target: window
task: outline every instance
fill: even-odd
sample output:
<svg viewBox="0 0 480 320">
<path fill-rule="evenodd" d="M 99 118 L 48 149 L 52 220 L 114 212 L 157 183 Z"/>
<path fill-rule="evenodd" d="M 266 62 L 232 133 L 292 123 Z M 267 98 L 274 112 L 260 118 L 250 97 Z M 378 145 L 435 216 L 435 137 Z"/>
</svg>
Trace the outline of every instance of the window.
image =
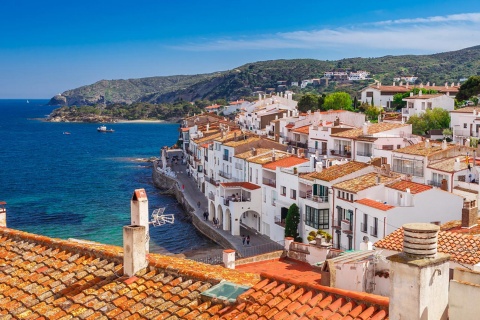
<svg viewBox="0 0 480 320">
<path fill-rule="evenodd" d="M 361 224 L 361 231 L 365 233 L 367 233 L 368 225 L 368 215 L 364 213 L 363 216 L 363 222 Z"/>
<path fill-rule="evenodd" d="M 317 209 L 307 206 L 305 208 L 305 224 L 316 229 L 328 229 L 329 227 L 329 209 Z"/>
<path fill-rule="evenodd" d="M 282 196 L 286 196 L 286 187 L 285 186 L 281 186 L 281 194 Z"/>
<path fill-rule="evenodd" d="M 464 129 L 468 128 L 467 127 L 467 123 L 464 123 Z"/>
<path fill-rule="evenodd" d="M 263 187 L 263 202 L 266 203 L 266 189 L 267 188 Z"/>
<path fill-rule="evenodd" d="M 291 199 L 296 199 L 296 190 L 292 189 L 290 189 L 290 195 Z"/>
<path fill-rule="evenodd" d="M 374 218 L 373 225 L 372 224 L 370 234 L 375 237 L 379 236 L 378 235 L 378 218 Z"/>
</svg>

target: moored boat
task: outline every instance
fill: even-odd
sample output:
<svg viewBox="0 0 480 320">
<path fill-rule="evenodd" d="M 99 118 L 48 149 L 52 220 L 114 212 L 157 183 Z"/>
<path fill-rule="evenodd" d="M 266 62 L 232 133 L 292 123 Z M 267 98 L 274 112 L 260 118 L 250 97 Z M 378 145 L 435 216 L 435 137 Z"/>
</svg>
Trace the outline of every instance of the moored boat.
<svg viewBox="0 0 480 320">
<path fill-rule="evenodd" d="M 98 127 L 97 130 L 99 132 L 114 132 L 114 130 L 112 129 L 107 129 L 107 127 L 102 125 L 103 126 Z"/>
</svg>

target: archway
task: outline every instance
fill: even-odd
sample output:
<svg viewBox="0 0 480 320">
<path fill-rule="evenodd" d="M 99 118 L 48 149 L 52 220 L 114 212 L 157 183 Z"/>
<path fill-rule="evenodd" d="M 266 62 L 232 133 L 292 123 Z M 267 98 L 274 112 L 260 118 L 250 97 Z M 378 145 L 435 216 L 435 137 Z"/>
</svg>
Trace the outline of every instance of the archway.
<svg viewBox="0 0 480 320">
<path fill-rule="evenodd" d="M 225 214 L 225 221 L 224 230 L 231 231 L 232 229 L 232 216 L 230 211 L 227 207 Z"/>
<path fill-rule="evenodd" d="M 218 205 L 217 213 L 217 217 L 219 221 L 219 224 L 222 228 L 223 230 L 223 220 L 224 222 L 223 214 L 223 210 L 221 206 L 222 205 Z"/>
<path fill-rule="evenodd" d="M 216 217 L 215 206 L 214 202 L 212 201 L 210 201 L 209 210 L 209 217 L 212 217 L 212 219 Z"/>
</svg>

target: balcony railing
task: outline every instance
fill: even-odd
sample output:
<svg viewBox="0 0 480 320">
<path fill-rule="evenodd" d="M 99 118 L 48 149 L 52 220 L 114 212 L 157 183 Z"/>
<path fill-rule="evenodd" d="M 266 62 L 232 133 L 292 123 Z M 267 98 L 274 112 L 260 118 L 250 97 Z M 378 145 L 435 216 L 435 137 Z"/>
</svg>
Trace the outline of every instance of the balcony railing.
<svg viewBox="0 0 480 320">
<path fill-rule="evenodd" d="M 273 187 L 276 187 L 276 180 L 274 179 L 263 178 L 263 184 L 266 185 Z"/>
<path fill-rule="evenodd" d="M 205 180 L 211 184 L 215 186 L 219 186 L 219 181 L 212 178 L 206 178 Z"/>
<path fill-rule="evenodd" d="M 328 196 L 321 196 L 317 195 L 307 194 L 306 199 L 308 199 L 315 202 L 322 203 L 328 203 Z"/>
<path fill-rule="evenodd" d="M 319 155 L 326 155 L 328 150 L 324 149 L 308 148 L 308 152 L 311 154 L 315 154 L 317 150 L 319 153 Z"/>
<path fill-rule="evenodd" d="M 229 158 L 228 154 L 223 154 L 223 159 L 224 161 L 228 161 L 229 159 Z"/>
<path fill-rule="evenodd" d="M 370 157 L 372 156 L 372 152 L 370 151 L 357 151 L 356 155 L 359 156 Z"/>
<path fill-rule="evenodd" d="M 439 181 L 431 180 L 427 180 L 427 184 L 433 186 L 437 187 L 441 187 L 442 185 L 443 184 Z"/>
<path fill-rule="evenodd" d="M 282 216 L 278 215 L 274 217 L 275 221 L 274 219 L 275 224 L 276 224 L 280 226 L 285 228 L 285 219 L 281 219 L 281 217 Z"/>
<path fill-rule="evenodd" d="M 392 168 L 393 171 L 399 173 L 405 174 L 409 174 L 414 176 L 423 177 L 423 167 L 414 167 L 416 168 L 410 167 L 403 167 L 396 165 L 395 164 Z"/>
<path fill-rule="evenodd" d="M 346 220 L 342 220 L 341 223 L 341 228 L 344 233 L 352 233 L 353 231 L 353 227 L 350 221 Z"/>
<path fill-rule="evenodd" d="M 339 220 L 335 219 L 334 219 L 332 224 L 332 228 L 337 229 L 341 229 L 341 224 Z"/>
<path fill-rule="evenodd" d="M 308 144 L 307 143 L 303 143 L 298 141 L 288 141 L 288 144 L 297 148 L 302 148 L 306 149 L 308 148 Z"/>
<path fill-rule="evenodd" d="M 374 226 L 371 226 L 370 229 L 370 235 L 376 237 L 378 237 L 378 228 Z"/>
<path fill-rule="evenodd" d="M 331 151 L 330 149 L 330 154 L 334 156 L 349 157 L 351 157 L 351 152 L 349 151 L 340 151 L 332 149 Z"/>
<path fill-rule="evenodd" d="M 362 222 L 361 225 L 361 232 L 366 233 L 367 233 L 367 226 L 368 228 L 367 224 Z"/>
<path fill-rule="evenodd" d="M 229 179 L 233 178 L 232 177 L 231 173 L 223 171 L 219 171 L 219 175 L 224 178 Z"/>
</svg>

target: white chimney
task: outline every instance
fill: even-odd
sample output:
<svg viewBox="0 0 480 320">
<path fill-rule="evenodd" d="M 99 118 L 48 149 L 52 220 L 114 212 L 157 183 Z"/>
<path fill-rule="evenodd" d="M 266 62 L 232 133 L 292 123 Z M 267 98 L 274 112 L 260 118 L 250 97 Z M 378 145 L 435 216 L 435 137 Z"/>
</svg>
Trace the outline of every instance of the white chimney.
<svg viewBox="0 0 480 320">
<path fill-rule="evenodd" d="M 206 125 L 206 132 L 209 132 L 209 126 L 210 126 L 208 122 Z"/>
<path fill-rule="evenodd" d="M 454 171 L 459 171 L 460 169 L 460 159 L 458 158 L 456 158 L 454 164 Z"/>
<path fill-rule="evenodd" d="M 315 168 L 316 170 L 314 171 L 318 172 L 322 172 L 323 168 L 323 166 L 322 161 L 318 161 L 316 164 L 316 168 Z"/>
<path fill-rule="evenodd" d="M 310 158 L 310 171 L 312 171 L 312 173 L 315 169 L 315 162 L 316 160 L 315 155 L 311 155 Z"/>
<path fill-rule="evenodd" d="M 148 234 L 149 226 L 149 216 L 148 199 L 146 193 L 144 189 L 136 189 L 133 194 L 131 200 L 131 225 L 141 226 L 145 227 L 144 231 L 145 231 L 144 237 L 146 240 Z M 149 245 L 148 241 L 145 241 L 145 250 L 148 254 L 149 250 Z"/>
<path fill-rule="evenodd" d="M 403 225 L 404 235 L 403 252 L 386 258 L 390 261 L 390 289 L 389 318 L 393 320 L 405 319 L 414 320 L 446 320 L 448 316 L 449 267 L 449 255 L 437 252 L 437 238 L 439 226 L 427 223 L 412 223 Z"/>
<path fill-rule="evenodd" d="M 123 241 L 124 257 L 123 261 L 124 273 L 130 277 L 134 276 L 137 272 L 147 267 L 148 266 L 148 262 L 146 258 L 145 241 L 146 243 L 145 233 L 146 231 L 144 226 L 135 225 L 123 226 Z"/>
<path fill-rule="evenodd" d="M 5 209 L 6 202 L 2 201 L 0 201 L 0 227 L 7 227 L 6 214 L 6 207 Z"/>
<path fill-rule="evenodd" d="M 442 141 L 442 150 L 446 150 L 447 148 L 447 143 L 445 139 Z"/>
<path fill-rule="evenodd" d="M 425 144 L 425 148 L 427 149 L 431 147 L 430 140 L 428 139 L 426 139 Z"/>
<path fill-rule="evenodd" d="M 410 92 L 410 97 L 413 97 L 413 92 Z"/>
<path fill-rule="evenodd" d="M 419 97 L 423 95 L 422 89 L 421 91 L 420 89 L 418 95 Z M 422 87 L 423 87 L 423 86 L 422 85 Z"/>
<path fill-rule="evenodd" d="M 363 135 L 367 135 L 368 133 L 368 123 L 366 123 L 368 122 L 364 123 L 362 128 L 363 130 Z"/>
</svg>

